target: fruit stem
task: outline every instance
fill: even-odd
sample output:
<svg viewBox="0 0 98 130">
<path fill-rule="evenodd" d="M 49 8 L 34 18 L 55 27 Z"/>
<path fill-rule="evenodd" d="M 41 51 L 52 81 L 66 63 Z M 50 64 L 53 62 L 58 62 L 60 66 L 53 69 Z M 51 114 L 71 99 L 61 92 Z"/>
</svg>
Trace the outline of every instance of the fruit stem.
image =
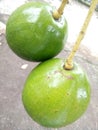
<svg viewBox="0 0 98 130">
<path fill-rule="evenodd" d="M 57 10 L 54 11 L 52 15 L 53 15 L 54 19 L 58 20 L 61 16 L 63 13 L 65 6 L 65 5 L 69 3 L 69 0 L 62 0 L 62 2 L 60 6 Z"/>
<path fill-rule="evenodd" d="M 74 46 L 73 47 L 73 48 L 66 61 L 65 65 L 65 69 L 69 70 L 73 69 L 73 59 L 76 52 L 79 48 L 80 43 L 84 37 L 86 32 L 87 28 L 92 16 L 97 4 L 98 4 L 98 0 L 92 0 L 91 5 L 89 9 L 88 13 L 85 20 L 81 30 L 76 41 Z"/>
</svg>

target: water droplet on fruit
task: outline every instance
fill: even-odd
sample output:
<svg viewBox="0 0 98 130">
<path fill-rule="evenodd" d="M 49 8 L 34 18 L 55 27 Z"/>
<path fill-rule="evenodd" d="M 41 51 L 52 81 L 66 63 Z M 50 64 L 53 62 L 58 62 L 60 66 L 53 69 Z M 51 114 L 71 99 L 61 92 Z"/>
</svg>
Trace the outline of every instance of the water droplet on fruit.
<svg viewBox="0 0 98 130">
<path fill-rule="evenodd" d="M 77 93 L 77 96 L 80 100 L 80 98 L 87 98 L 87 94 L 85 90 L 83 89 L 79 89 Z"/>
<path fill-rule="evenodd" d="M 28 9 L 23 11 L 23 14 L 29 17 L 27 18 L 28 22 L 33 23 L 35 23 L 38 19 L 41 9 L 37 8 L 39 9 L 35 8 L 32 8 L 32 7 Z"/>
<path fill-rule="evenodd" d="M 61 34 L 58 32 L 57 31 L 56 36 L 59 36 Z"/>
<path fill-rule="evenodd" d="M 51 32 L 55 32 L 55 30 L 52 26 L 48 26 L 48 31 Z"/>
</svg>

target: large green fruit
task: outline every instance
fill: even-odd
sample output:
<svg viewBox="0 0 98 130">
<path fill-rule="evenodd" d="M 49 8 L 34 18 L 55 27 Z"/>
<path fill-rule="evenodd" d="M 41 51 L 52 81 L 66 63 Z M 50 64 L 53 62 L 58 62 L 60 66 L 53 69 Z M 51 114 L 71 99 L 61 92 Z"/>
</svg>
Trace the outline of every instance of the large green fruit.
<svg viewBox="0 0 98 130">
<path fill-rule="evenodd" d="M 6 28 L 6 38 L 9 45 L 12 50 L 19 56 L 27 60 L 34 61 L 43 61 L 47 59 L 51 58 L 57 55 L 63 48 L 67 38 L 67 29 L 68 31 L 66 19 L 62 16 L 59 20 L 55 20 L 52 15 L 53 9 L 53 7 L 46 3 L 38 2 L 30 2 L 23 5 L 14 11 L 10 17 L 9 17 Z"/>
<path fill-rule="evenodd" d="M 86 75 L 79 65 L 75 63 L 73 69 L 71 70 L 65 70 L 63 66 L 65 61 L 61 59 L 52 59 L 44 62 L 39 65 L 32 70 L 27 79 L 23 90 L 22 97 L 23 103 L 26 110 L 33 120 L 44 126 L 48 127 L 52 127 L 56 128 L 68 125 L 76 120 L 84 113 L 87 108 L 90 98 L 90 86 Z"/>
</svg>

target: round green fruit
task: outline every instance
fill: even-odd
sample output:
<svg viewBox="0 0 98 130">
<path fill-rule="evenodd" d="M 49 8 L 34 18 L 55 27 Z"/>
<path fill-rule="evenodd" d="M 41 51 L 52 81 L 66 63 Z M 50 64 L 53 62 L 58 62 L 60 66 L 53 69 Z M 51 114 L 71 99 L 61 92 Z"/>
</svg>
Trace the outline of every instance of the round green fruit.
<svg viewBox="0 0 98 130">
<path fill-rule="evenodd" d="M 14 11 L 10 17 L 9 17 L 6 28 L 6 37 L 8 44 L 13 51 L 20 57 L 27 60 L 32 61 L 43 61 L 47 59 L 49 59 L 57 55 L 63 48 L 67 38 L 68 27 L 66 19 L 62 16 L 59 20 L 55 20 L 52 15 L 53 9 L 53 7 L 46 3 L 38 2 L 30 2 L 23 5 Z"/>
<path fill-rule="evenodd" d="M 35 67 L 29 75 L 26 81 L 22 94 L 22 102 L 23 100 L 24 107 L 33 120 L 40 124 L 40 125 L 48 127 L 57 128 L 65 126 L 75 121 L 84 113 L 87 108 L 88 104 L 90 100 L 90 86 L 86 75 L 79 65 L 75 63 L 73 69 L 71 70 L 66 70 L 64 69 L 64 65 L 65 61 L 61 59 L 55 58 L 50 60 L 49 60 L 42 63 Z"/>
</svg>

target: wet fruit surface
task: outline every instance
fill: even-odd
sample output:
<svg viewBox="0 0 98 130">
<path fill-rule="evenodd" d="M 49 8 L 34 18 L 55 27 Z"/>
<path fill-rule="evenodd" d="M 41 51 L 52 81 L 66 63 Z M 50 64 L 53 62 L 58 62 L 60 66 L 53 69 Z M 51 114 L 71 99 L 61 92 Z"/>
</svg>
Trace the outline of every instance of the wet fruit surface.
<svg viewBox="0 0 98 130">
<path fill-rule="evenodd" d="M 31 117 L 33 120 L 44 126 L 48 127 L 52 127 L 56 128 L 64 126 L 73 122 L 79 118 L 84 113 L 87 108 L 90 98 L 90 86 L 87 77 L 85 73 L 78 64 L 75 63 L 74 66 L 73 70 L 65 70 L 63 66 L 65 61 L 61 59 L 56 58 L 44 62 L 42 63 L 32 70 L 27 79 L 23 90 L 22 96 L 22 100 L 25 108 L 27 112 Z"/>
<path fill-rule="evenodd" d="M 23 5 L 20 7 L 15 11 L 12 14 L 9 18 L 7 23 L 6 32 L 6 38 L 9 45 L 12 50 L 19 56 L 27 60 L 34 61 L 43 61 L 47 59 L 51 58 L 57 55 L 63 48 L 67 38 L 67 23 L 64 17 L 63 16 L 58 20 L 54 20 L 53 16 L 52 15 L 53 9 L 50 5 L 46 3 L 36 2 L 30 2 Z"/>
</svg>

